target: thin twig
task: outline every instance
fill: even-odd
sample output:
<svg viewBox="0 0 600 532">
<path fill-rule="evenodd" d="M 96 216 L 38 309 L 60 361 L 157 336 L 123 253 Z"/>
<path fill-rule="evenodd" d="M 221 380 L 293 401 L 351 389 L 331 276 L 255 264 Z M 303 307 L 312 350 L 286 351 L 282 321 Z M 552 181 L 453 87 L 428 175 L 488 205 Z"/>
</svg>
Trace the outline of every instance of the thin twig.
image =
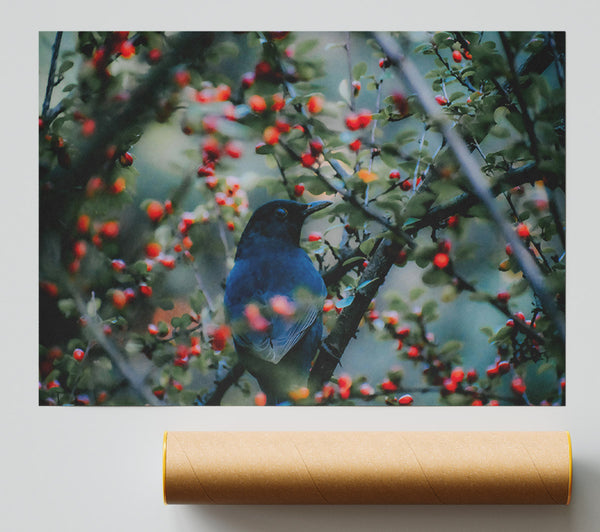
<svg viewBox="0 0 600 532">
<path fill-rule="evenodd" d="M 46 122 L 53 90 L 56 84 L 55 77 L 56 66 L 63 32 L 59 30 L 56 34 L 55 40 L 52 49 L 52 55 L 48 77 L 45 96 L 42 109 L 42 119 Z"/>
</svg>

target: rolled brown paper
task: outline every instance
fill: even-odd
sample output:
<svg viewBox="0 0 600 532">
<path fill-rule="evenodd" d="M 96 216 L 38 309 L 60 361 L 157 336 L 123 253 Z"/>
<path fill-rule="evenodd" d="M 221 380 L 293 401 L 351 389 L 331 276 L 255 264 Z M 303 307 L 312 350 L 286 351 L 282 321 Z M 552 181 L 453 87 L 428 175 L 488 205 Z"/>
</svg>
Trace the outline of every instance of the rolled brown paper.
<svg viewBox="0 0 600 532">
<path fill-rule="evenodd" d="M 570 500 L 572 471 L 571 445 L 569 432 L 167 432 L 164 436 L 163 465 L 164 503 L 173 504 L 568 504 Z"/>
</svg>

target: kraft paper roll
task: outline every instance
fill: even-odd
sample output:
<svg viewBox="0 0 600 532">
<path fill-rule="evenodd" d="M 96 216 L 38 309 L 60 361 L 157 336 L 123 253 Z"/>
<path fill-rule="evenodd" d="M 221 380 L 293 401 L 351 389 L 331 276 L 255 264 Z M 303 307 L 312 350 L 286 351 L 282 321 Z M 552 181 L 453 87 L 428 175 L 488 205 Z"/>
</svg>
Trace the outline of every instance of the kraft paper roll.
<svg viewBox="0 0 600 532">
<path fill-rule="evenodd" d="M 164 499 L 166 504 L 568 504 L 570 500 L 572 469 L 570 436 L 568 432 L 169 432 L 164 435 L 163 468 Z"/>
</svg>

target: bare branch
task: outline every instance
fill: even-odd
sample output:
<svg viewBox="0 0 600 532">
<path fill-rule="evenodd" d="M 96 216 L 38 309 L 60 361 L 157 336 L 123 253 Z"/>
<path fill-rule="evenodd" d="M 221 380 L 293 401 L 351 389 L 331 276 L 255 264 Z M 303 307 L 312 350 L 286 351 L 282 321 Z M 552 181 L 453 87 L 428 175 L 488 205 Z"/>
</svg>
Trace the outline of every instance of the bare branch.
<svg viewBox="0 0 600 532">
<path fill-rule="evenodd" d="M 47 117 L 53 90 L 56 84 L 55 77 L 56 66 L 63 32 L 59 30 L 56 34 L 55 40 L 52 49 L 52 54 L 45 96 L 42 109 L 42 119 L 46 122 L 48 117 Z"/>
</svg>

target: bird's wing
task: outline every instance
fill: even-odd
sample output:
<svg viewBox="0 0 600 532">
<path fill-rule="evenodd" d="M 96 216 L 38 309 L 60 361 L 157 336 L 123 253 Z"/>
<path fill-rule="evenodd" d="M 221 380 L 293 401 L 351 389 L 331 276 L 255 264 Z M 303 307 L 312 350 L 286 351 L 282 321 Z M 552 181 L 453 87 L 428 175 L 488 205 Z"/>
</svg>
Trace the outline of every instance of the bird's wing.
<svg viewBox="0 0 600 532">
<path fill-rule="evenodd" d="M 306 332 L 320 315 L 322 305 L 312 304 L 304 307 L 290 319 L 272 314 L 268 315 L 270 326 L 263 331 L 254 330 L 248 327 L 234 327 L 233 335 L 236 345 L 260 359 L 276 364 L 300 341 Z"/>
</svg>

